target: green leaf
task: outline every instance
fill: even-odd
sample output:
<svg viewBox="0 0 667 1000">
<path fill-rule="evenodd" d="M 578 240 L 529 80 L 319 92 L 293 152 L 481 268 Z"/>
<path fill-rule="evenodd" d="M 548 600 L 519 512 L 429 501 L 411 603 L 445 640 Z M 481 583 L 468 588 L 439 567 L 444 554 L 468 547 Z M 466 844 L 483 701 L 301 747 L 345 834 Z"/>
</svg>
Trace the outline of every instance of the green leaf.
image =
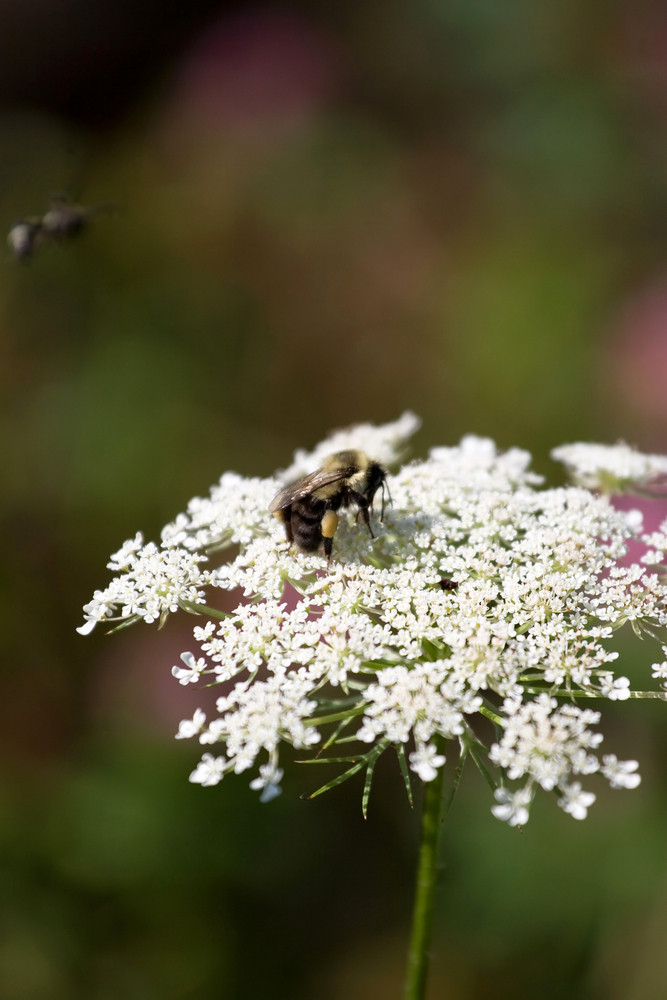
<svg viewBox="0 0 667 1000">
<path fill-rule="evenodd" d="M 140 615 L 135 615 L 123 621 L 119 624 L 108 630 L 105 634 L 110 635 L 129 627 L 135 624 L 142 619 Z"/>
<path fill-rule="evenodd" d="M 178 604 L 182 609 L 189 613 L 197 615 L 206 615 L 223 620 L 232 617 L 231 613 L 202 604 L 181 599 Z"/>
<path fill-rule="evenodd" d="M 469 750 L 470 755 L 473 761 L 489 785 L 492 791 L 495 791 L 499 784 L 494 780 L 480 756 L 477 752 L 476 749 L 471 747 Z"/>
<path fill-rule="evenodd" d="M 367 819 L 368 807 L 368 803 L 370 795 L 373 774 L 376 762 L 380 754 L 378 752 L 369 762 L 367 767 L 362 798 L 362 812 L 364 819 Z"/>
<path fill-rule="evenodd" d="M 330 746 L 342 741 L 339 736 L 350 723 L 353 719 L 349 718 L 341 721 L 341 722 L 334 732 L 325 742 L 322 747 L 322 751 L 326 750 Z M 349 739 L 357 739 L 353 737 Z"/>
<path fill-rule="evenodd" d="M 382 740 L 365 754 L 338 758 L 312 758 L 302 763 L 347 763 L 354 760 L 353 765 L 346 771 L 319 788 L 313 793 L 302 796 L 302 798 L 311 799 L 341 784 L 350 778 L 365 766 L 367 771 L 362 799 L 362 808 L 365 818 L 373 772 L 376 761 L 389 744 L 388 740 Z"/>
<path fill-rule="evenodd" d="M 322 786 L 312 793 L 303 795 L 302 798 L 311 800 L 329 790 L 341 784 L 350 778 L 360 770 L 365 765 L 365 760 L 362 760 L 326 784 Z"/>
<path fill-rule="evenodd" d="M 482 705 L 479 709 L 479 713 L 487 718 L 493 722 L 497 725 L 502 726 L 502 718 L 498 715 L 491 709 L 485 705 Z"/>
<path fill-rule="evenodd" d="M 422 650 L 427 660 L 432 662 L 442 658 L 444 650 L 438 648 L 438 646 L 433 641 L 426 639 L 422 639 Z"/>
<path fill-rule="evenodd" d="M 303 764 L 324 764 L 357 762 L 361 759 L 362 765 L 365 759 L 365 755 L 354 754 L 345 756 L 325 758 L 317 757 L 299 760 L 296 760 L 296 763 Z"/>
<path fill-rule="evenodd" d="M 346 719 L 350 720 L 363 713 L 363 706 L 360 706 L 326 716 L 314 717 L 309 717 L 308 722 L 314 726 L 320 726 Z"/>
<path fill-rule="evenodd" d="M 308 574 L 298 580 L 289 576 L 285 576 L 284 578 L 287 583 L 302 596 L 306 596 L 307 589 L 315 582 L 316 578 L 314 574 Z"/>
<path fill-rule="evenodd" d="M 231 533 L 227 533 L 216 541 L 204 547 L 204 552 L 208 555 L 212 555 L 224 550 L 224 549 L 228 548 L 233 544 L 231 538 Z"/>
<path fill-rule="evenodd" d="M 394 744 L 404 782 L 407 798 L 412 809 L 414 806 L 411 781 L 406 759 L 404 744 Z"/>
<path fill-rule="evenodd" d="M 320 699 L 317 706 L 321 709 L 329 712 L 338 711 L 349 708 L 356 708 L 359 703 L 359 699 L 357 695 L 350 695 L 349 697 L 336 699 Z"/>
<path fill-rule="evenodd" d="M 466 757 L 470 749 L 463 739 L 461 742 L 461 751 L 459 756 L 459 760 L 455 769 L 454 777 L 451 792 L 444 806 L 442 816 L 443 822 L 447 817 L 460 784 Z"/>
</svg>

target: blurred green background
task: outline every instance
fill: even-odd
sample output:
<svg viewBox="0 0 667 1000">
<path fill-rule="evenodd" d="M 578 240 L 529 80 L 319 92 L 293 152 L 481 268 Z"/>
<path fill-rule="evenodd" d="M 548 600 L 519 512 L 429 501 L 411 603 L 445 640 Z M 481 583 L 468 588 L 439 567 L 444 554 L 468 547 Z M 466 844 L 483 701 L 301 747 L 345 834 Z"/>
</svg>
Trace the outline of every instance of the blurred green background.
<svg viewBox="0 0 667 1000">
<path fill-rule="evenodd" d="M 289 463 L 294 448 L 313 446 L 329 429 L 360 420 L 383 422 L 411 407 L 424 418 L 415 453 L 475 431 L 534 451 L 537 467 L 553 476 L 548 449 L 569 440 L 627 440 L 647 450 L 667 450 L 667 8 L 652 0 L 627 5 L 553 1 L 429 0 L 254 4 L 195 2 L 171 8 L 152 0 L 1 0 L 0 5 L 0 223 L 45 211 L 53 192 L 118 208 L 95 218 L 81 239 L 19 264 L 7 250 L 0 265 L 4 560 L 0 900 L 0 995 L 8 1000 L 391 999 L 400 996 L 418 831 L 394 765 L 381 767 L 367 823 L 361 819 L 360 788 L 351 783 L 311 804 L 298 799 L 314 782 L 310 770 L 288 768 L 283 797 L 263 807 L 242 776 L 210 791 L 187 784 L 197 747 L 172 741 L 179 719 L 190 716 L 199 699 L 170 678 L 170 667 L 190 644 L 191 620 L 81 639 L 81 605 L 108 580 L 107 557 L 140 528 L 148 538 L 228 469 L 261 476 Z M 639 760 L 644 781 L 636 793 L 602 793 L 585 824 L 576 824 L 544 796 L 522 835 L 491 818 L 488 788 L 471 772 L 454 806 L 446 833 L 430 997 L 650 1000 L 667 996 L 667 726 L 664 706 L 634 701 L 606 710 L 606 747 Z M 646 678 L 656 650 L 630 643 L 626 671 Z"/>
</svg>

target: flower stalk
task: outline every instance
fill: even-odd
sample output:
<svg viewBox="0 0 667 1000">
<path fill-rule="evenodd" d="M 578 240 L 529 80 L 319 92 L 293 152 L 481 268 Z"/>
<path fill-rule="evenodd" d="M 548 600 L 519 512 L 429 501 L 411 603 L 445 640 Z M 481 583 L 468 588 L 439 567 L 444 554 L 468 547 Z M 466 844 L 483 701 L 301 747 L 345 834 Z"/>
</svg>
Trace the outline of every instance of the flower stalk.
<svg viewBox="0 0 667 1000">
<path fill-rule="evenodd" d="M 458 446 L 434 448 L 423 461 L 399 467 L 407 440 L 420 424 L 412 413 L 377 428 L 366 424 L 335 433 L 310 452 L 298 452 L 290 469 L 267 479 L 249 479 L 227 471 L 206 498 L 197 497 L 163 530 L 160 543 L 145 542 L 139 532 L 116 552 L 107 565 L 117 575 L 84 606 L 84 636 L 100 625 L 160 624 L 179 610 L 198 616 L 192 648 L 181 653 L 171 675 L 182 685 L 221 686 L 212 717 L 198 707 L 191 719 L 182 720 L 175 738 L 194 740 L 219 752 L 204 752 L 189 780 L 204 787 L 254 769 L 250 786 L 268 803 L 281 792 L 280 750 L 284 743 L 299 751 L 304 763 L 335 767 L 338 773 L 308 795 L 312 799 L 363 773 L 362 814 L 366 817 L 376 763 L 387 750 L 396 752 L 408 800 L 412 805 L 411 772 L 425 785 L 422 828 L 404 1000 L 425 1000 L 437 878 L 438 841 L 467 754 L 492 791 L 492 816 L 517 828 L 528 823 L 531 803 L 539 791 L 554 793 L 556 804 L 573 819 L 584 820 L 596 796 L 582 782 L 605 779 L 613 790 L 639 786 L 638 762 L 602 752 L 601 713 L 588 702 L 667 699 L 667 517 L 653 530 L 643 528 L 643 509 L 617 510 L 610 495 L 626 492 L 657 498 L 667 481 L 667 456 L 641 454 L 625 445 L 566 445 L 551 454 L 564 463 L 575 485 L 551 488 L 531 469 L 529 454 L 517 448 L 499 452 L 492 440 L 468 436 Z M 369 463 L 391 476 L 391 508 L 373 513 L 371 493 L 338 495 L 339 524 L 333 558 L 297 550 L 286 521 L 277 522 L 275 497 L 292 496 L 291 486 L 301 481 L 302 499 L 315 520 L 336 511 L 329 491 L 335 481 L 320 477 L 331 456 L 346 449 L 364 452 Z M 647 640 L 643 658 L 651 690 L 637 690 L 617 668 L 616 634 L 624 627 Z M 443 768 L 448 747 L 462 747 L 450 798 L 443 802 Z M 234 610 L 220 611 L 209 593 L 237 594 Z M 208 560 L 226 547 L 228 561 Z M 368 531 L 359 523 L 361 497 Z"/>
<path fill-rule="evenodd" d="M 444 782 L 442 768 L 437 778 L 425 784 L 421 837 L 416 882 L 411 935 L 403 1000 L 424 1000 L 427 982 L 437 879 L 439 841 L 443 823 L 442 810 Z"/>
</svg>

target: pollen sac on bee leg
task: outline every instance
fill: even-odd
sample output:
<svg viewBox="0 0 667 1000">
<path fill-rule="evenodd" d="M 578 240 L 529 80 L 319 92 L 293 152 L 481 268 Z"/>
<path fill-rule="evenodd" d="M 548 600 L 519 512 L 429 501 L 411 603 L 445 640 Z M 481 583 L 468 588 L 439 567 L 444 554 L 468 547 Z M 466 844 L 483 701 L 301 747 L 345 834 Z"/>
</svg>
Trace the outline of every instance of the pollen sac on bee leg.
<svg viewBox="0 0 667 1000">
<path fill-rule="evenodd" d="M 328 561 L 331 558 L 333 538 L 337 529 L 338 523 L 338 515 L 332 510 L 327 510 L 322 517 L 320 528 L 324 544 L 324 551 Z"/>
</svg>

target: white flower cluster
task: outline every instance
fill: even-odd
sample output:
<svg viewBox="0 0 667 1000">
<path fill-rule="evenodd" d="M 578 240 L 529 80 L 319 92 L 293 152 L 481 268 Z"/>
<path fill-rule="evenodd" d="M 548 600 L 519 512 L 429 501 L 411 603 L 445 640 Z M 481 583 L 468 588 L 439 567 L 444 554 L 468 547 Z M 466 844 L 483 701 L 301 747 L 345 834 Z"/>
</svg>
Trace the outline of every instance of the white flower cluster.
<svg viewBox="0 0 667 1000">
<path fill-rule="evenodd" d="M 667 530 L 643 536 L 634 513 L 615 510 L 605 495 L 578 487 L 547 489 L 529 467 L 531 456 L 517 448 L 500 454 L 492 441 L 468 436 L 456 447 L 436 448 L 424 462 L 408 464 L 389 478 L 393 503 L 371 538 L 352 510 L 341 513 L 332 562 L 290 550 L 282 527 L 266 510 L 281 480 L 246 479 L 227 472 L 207 499 L 198 498 L 164 531 L 162 546 L 144 545 L 140 535 L 122 548 L 109 565 L 120 575 L 86 607 L 85 633 L 98 621 L 160 618 L 179 607 L 195 611 L 206 587 L 243 591 L 244 599 L 230 615 L 203 608 L 208 620 L 194 629 L 194 646 L 172 670 L 179 684 L 224 684 L 215 717 L 208 721 L 201 708 L 180 725 L 177 737 L 221 748 L 220 754 L 205 753 L 190 780 L 213 786 L 227 773 L 258 769 L 252 784 L 266 801 L 279 792 L 281 743 L 301 750 L 333 746 L 332 762 L 354 761 L 350 774 L 366 764 L 370 775 L 378 754 L 391 746 L 423 781 L 433 780 L 445 762 L 444 748 L 452 740 L 498 777 L 493 815 L 514 825 L 525 824 L 537 788 L 553 792 L 562 810 L 582 820 L 596 796 L 580 783 L 597 772 L 615 789 L 638 785 L 637 763 L 600 755 L 599 713 L 580 704 L 591 699 L 621 701 L 639 695 L 665 698 L 664 691 L 634 692 L 627 678 L 614 672 L 613 635 L 625 622 L 648 634 L 667 623 L 667 586 L 662 576 Z M 352 428 L 297 456 L 291 476 L 312 472 L 326 455 L 347 446 L 362 449 L 389 468 L 397 462 L 418 422 L 408 413 L 391 425 Z M 646 480 L 667 467 L 667 460 L 616 448 L 575 445 L 554 452 L 596 488 L 605 470 L 617 481 Z M 235 543 L 235 558 L 205 573 L 199 564 L 211 551 Z M 629 566 L 625 559 L 628 539 L 644 541 L 654 556 Z M 653 676 L 667 689 L 667 665 L 653 664 Z M 357 753 L 339 756 L 351 743 Z"/>
<path fill-rule="evenodd" d="M 310 452 L 300 449 L 295 452 L 292 465 L 279 473 L 280 480 L 286 483 L 290 483 L 318 468 L 326 457 L 338 451 L 352 448 L 363 451 L 382 465 L 393 465 L 402 457 L 406 449 L 406 443 L 419 428 L 421 424 L 420 418 L 411 412 L 406 410 L 396 422 L 378 426 L 367 424 L 353 426 L 333 432 Z"/>
<path fill-rule="evenodd" d="M 667 473 L 667 456 L 642 454 L 623 442 L 611 446 L 587 443 L 579 443 L 564 445 L 552 450 L 551 455 L 553 459 L 564 464 L 574 482 L 589 489 L 599 489 L 606 493 L 621 492 L 633 487 L 641 489 L 658 480 L 663 481 Z"/>
<path fill-rule="evenodd" d="M 85 624 L 76 630 L 81 634 L 89 634 L 98 623 L 129 622 L 141 619 L 148 623 L 163 619 L 167 614 L 175 612 L 186 603 L 204 604 L 204 589 L 211 581 L 210 573 L 202 571 L 199 564 L 207 559 L 204 553 L 195 554 L 179 549 L 158 548 L 154 543 L 143 544 L 143 535 L 139 532 L 135 538 L 124 543 L 121 549 L 111 557 L 107 567 L 120 573 L 105 590 L 95 592 L 92 601 L 84 606 Z"/>
</svg>

